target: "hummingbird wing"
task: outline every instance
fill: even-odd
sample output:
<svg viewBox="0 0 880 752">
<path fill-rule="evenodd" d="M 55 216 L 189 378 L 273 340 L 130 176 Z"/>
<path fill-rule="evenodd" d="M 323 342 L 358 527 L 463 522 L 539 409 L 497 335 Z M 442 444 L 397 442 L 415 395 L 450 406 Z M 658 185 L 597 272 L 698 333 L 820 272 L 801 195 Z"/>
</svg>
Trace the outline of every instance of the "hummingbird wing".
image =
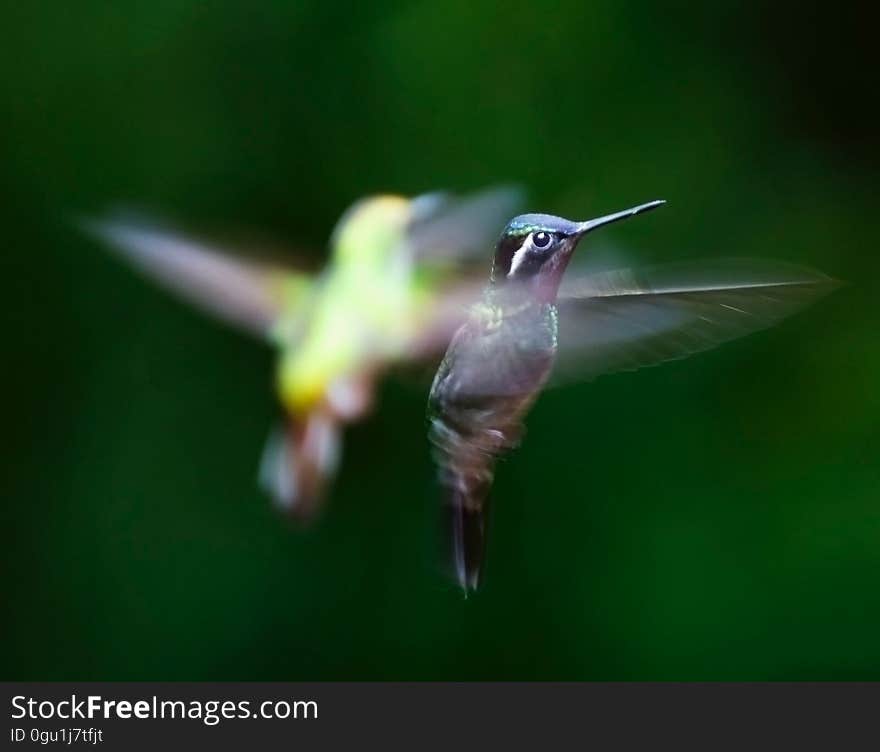
<svg viewBox="0 0 880 752">
<path fill-rule="evenodd" d="M 772 325 L 835 289 L 840 283 L 819 272 L 786 263 L 754 259 L 723 259 L 715 261 L 672 264 L 640 269 L 621 269 L 565 280 L 559 294 L 559 357 L 553 383 L 594 378 L 602 374 L 640 368 L 690 355 Z"/>
<path fill-rule="evenodd" d="M 284 317 L 289 318 L 292 309 L 303 302 L 310 287 L 309 276 L 281 266 L 236 258 L 233 254 L 203 242 L 182 235 L 159 224 L 113 216 L 103 219 L 84 219 L 79 222 L 80 227 L 116 252 L 137 269 L 209 314 L 261 338 L 273 338 L 276 324 Z"/>
<path fill-rule="evenodd" d="M 418 263 L 432 265 L 479 261 L 488 262 L 487 249 L 492 247 L 507 221 L 518 212 L 524 201 L 524 192 L 520 187 L 507 185 L 491 187 L 470 195 L 457 197 L 442 193 L 425 194 L 413 199 L 413 217 L 405 239 L 406 249 Z"/>
<path fill-rule="evenodd" d="M 407 255 L 423 268 L 440 269 L 443 290 L 433 307 L 430 316 L 408 349 L 407 359 L 419 361 L 444 353 L 453 335 L 466 318 L 469 307 L 479 299 L 485 286 L 485 268 L 473 269 L 476 262 L 488 263 L 487 248 L 491 248 L 506 222 L 521 208 L 525 192 L 518 186 L 503 185 L 488 188 L 468 196 L 458 197 L 442 192 L 424 194 L 412 200 L 412 218 L 400 251 Z"/>
</svg>

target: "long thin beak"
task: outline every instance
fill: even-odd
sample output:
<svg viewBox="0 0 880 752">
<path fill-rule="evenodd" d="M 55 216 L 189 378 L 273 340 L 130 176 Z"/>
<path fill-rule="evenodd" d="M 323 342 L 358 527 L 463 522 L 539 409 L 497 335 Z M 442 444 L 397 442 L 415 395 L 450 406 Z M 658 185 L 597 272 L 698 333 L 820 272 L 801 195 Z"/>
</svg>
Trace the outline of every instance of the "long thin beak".
<svg viewBox="0 0 880 752">
<path fill-rule="evenodd" d="M 607 215 L 580 223 L 578 233 L 578 235 L 583 235 L 602 226 L 632 217 L 637 215 L 654 209 L 666 203 L 665 200 L 657 200 L 630 208 L 626 210 Z"/>
</svg>

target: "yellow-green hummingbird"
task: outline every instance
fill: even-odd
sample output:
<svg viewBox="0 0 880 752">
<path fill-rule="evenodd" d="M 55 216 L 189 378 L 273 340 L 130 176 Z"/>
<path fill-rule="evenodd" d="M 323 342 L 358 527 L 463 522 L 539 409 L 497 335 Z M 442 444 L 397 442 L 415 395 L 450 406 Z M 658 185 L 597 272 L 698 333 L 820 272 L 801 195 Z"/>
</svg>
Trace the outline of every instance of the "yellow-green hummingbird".
<svg viewBox="0 0 880 752">
<path fill-rule="evenodd" d="M 410 199 L 394 195 L 379 195 L 360 200 L 343 214 L 330 238 L 331 260 L 322 272 L 314 276 L 287 266 L 253 261 L 159 225 L 115 215 L 81 221 L 81 226 L 116 251 L 132 265 L 207 312 L 266 341 L 278 351 L 276 389 L 287 416 L 271 433 L 262 454 L 258 481 L 281 508 L 302 521 L 314 516 L 339 462 L 342 426 L 363 417 L 371 406 L 377 381 L 392 365 L 439 356 L 462 317 L 475 288 L 468 283 L 467 260 L 488 244 L 521 199 L 517 188 L 498 187 L 463 198 L 435 192 Z"/>
<path fill-rule="evenodd" d="M 480 585 L 486 543 L 488 502 L 497 458 L 518 445 L 525 417 L 554 371 L 563 377 L 586 379 L 614 371 L 630 370 L 685 356 L 769 326 L 835 288 L 837 282 L 818 272 L 783 263 L 754 259 L 732 259 L 640 269 L 564 275 L 576 247 L 590 231 L 658 207 L 665 202 L 655 201 L 581 223 L 546 214 L 521 214 L 510 221 L 497 241 L 489 284 L 455 335 L 435 376 L 429 399 L 430 434 L 444 495 L 453 575 L 466 593 Z"/>
</svg>

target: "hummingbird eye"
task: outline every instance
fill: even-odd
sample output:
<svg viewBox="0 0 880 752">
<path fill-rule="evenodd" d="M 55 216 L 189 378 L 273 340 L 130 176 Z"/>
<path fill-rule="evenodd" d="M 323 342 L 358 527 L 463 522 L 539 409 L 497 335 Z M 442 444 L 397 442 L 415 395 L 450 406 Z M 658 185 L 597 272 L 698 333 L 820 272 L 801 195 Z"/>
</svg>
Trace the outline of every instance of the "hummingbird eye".
<svg viewBox="0 0 880 752">
<path fill-rule="evenodd" d="M 532 243 L 535 248 L 542 249 L 546 248 L 551 244 L 553 237 L 551 233 L 543 231 L 532 234 Z"/>
</svg>

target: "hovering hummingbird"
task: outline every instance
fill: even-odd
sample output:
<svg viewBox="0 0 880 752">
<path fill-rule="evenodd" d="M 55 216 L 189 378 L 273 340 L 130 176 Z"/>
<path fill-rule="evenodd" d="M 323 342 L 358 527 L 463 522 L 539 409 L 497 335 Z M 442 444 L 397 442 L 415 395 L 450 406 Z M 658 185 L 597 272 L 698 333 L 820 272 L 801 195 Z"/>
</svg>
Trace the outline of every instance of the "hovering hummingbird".
<svg viewBox="0 0 880 752">
<path fill-rule="evenodd" d="M 82 221 L 81 226 L 120 254 L 135 267 L 209 313 L 267 342 L 278 351 L 276 389 L 287 416 L 269 436 L 260 463 L 259 482 L 280 507 L 300 520 L 313 516 L 338 465 L 342 425 L 362 418 L 371 406 L 377 381 L 390 366 L 439 356 L 477 292 L 467 273 L 468 259 L 484 249 L 521 199 L 518 189 L 501 187 L 460 199 L 440 192 L 410 199 L 386 194 L 361 200 L 344 213 L 331 236 L 331 259 L 325 270 L 314 276 L 286 266 L 248 260 L 158 225 L 114 215 Z"/>
<path fill-rule="evenodd" d="M 433 381 L 428 403 L 429 432 L 444 498 L 453 574 L 465 593 L 477 588 L 481 580 L 487 531 L 488 500 L 497 458 L 518 445 L 523 432 L 523 420 L 549 379 L 560 354 L 554 377 L 588 379 L 611 371 L 630 370 L 685 356 L 771 325 L 836 287 L 836 281 L 818 272 L 778 262 L 728 259 L 709 263 L 674 264 L 641 270 L 624 269 L 578 276 L 563 283 L 563 275 L 577 245 L 590 231 L 662 206 L 665 201 L 654 201 L 582 223 L 544 214 L 525 214 L 511 219 L 498 239 L 488 286 L 454 336 Z"/>
</svg>

